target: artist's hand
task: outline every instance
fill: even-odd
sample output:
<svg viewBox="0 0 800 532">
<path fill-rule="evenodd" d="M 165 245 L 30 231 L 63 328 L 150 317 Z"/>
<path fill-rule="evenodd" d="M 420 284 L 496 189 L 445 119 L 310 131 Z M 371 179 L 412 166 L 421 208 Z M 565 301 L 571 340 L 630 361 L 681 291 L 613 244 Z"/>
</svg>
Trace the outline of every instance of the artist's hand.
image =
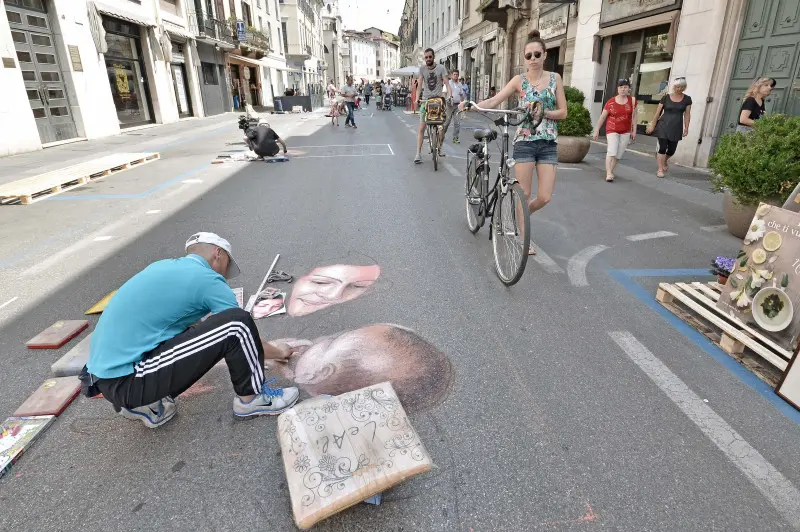
<svg viewBox="0 0 800 532">
<path fill-rule="evenodd" d="M 271 343 L 261 340 L 264 348 L 264 357 L 266 360 L 285 361 L 293 355 L 295 348 L 286 343 L 280 342 Z"/>
</svg>

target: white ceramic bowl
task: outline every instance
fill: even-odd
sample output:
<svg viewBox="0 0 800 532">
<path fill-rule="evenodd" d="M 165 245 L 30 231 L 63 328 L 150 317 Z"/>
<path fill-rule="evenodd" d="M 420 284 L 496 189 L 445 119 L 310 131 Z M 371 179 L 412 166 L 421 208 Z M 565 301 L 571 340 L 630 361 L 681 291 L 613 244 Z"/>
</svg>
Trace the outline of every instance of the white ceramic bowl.
<svg viewBox="0 0 800 532">
<path fill-rule="evenodd" d="M 791 300 L 783 291 L 778 288 L 772 287 L 767 287 L 760 290 L 753 299 L 751 307 L 753 317 L 757 324 L 763 329 L 767 331 L 774 332 L 782 331 L 790 325 L 793 317 L 793 306 Z M 773 294 L 777 295 L 784 304 L 784 308 L 773 318 L 769 318 L 765 315 L 761 305 L 766 298 Z"/>
</svg>

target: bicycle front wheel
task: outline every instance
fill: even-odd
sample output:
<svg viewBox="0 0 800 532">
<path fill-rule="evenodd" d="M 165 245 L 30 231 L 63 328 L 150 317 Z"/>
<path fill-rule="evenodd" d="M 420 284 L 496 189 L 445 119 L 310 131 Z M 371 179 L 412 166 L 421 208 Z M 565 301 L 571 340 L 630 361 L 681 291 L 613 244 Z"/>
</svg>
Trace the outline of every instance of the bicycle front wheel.
<svg viewBox="0 0 800 532">
<path fill-rule="evenodd" d="M 429 135 L 429 139 L 431 147 L 431 151 L 434 169 L 436 171 L 438 171 L 438 144 L 439 146 L 438 137 L 438 128 L 434 126 L 430 128 Z"/>
<path fill-rule="evenodd" d="M 485 215 L 483 198 L 481 194 L 481 179 L 484 168 L 478 165 L 478 160 L 474 157 L 470 157 L 467 167 L 466 178 L 466 188 L 465 192 L 466 200 L 466 211 L 468 228 L 474 235 L 484 223 Z"/>
<path fill-rule="evenodd" d="M 517 183 L 510 185 L 505 195 L 499 194 L 492 219 L 493 245 L 496 272 L 501 281 L 507 286 L 514 285 L 523 275 L 527 263 L 530 241 L 530 218 L 522 187 Z"/>
</svg>

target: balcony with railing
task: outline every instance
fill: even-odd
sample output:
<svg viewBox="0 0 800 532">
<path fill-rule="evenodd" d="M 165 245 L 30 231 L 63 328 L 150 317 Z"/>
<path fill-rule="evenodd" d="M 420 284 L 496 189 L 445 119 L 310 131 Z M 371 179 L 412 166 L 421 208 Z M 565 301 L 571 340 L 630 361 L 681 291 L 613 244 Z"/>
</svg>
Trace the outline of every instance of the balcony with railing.
<svg viewBox="0 0 800 532">
<path fill-rule="evenodd" d="M 308 45 L 302 45 L 298 44 L 290 43 L 287 50 L 287 55 L 305 59 L 310 59 L 312 56 L 311 51 L 311 47 Z"/>
<path fill-rule="evenodd" d="M 270 38 L 264 33 L 254 28 L 247 28 L 245 35 L 245 40 L 238 42 L 240 48 L 243 52 L 252 51 L 256 53 L 256 57 L 260 59 L 259 55 L 262 56 L 270 51 Z"/>
<path fill-rule="evenodd" d="M 190 31 L 199 39 L 208 39 L 223 42 L 235 46 L 234 32 L 227 22 L 204 16 L 195 12 L 188 13 L 188 19 Z"/>
</svg>

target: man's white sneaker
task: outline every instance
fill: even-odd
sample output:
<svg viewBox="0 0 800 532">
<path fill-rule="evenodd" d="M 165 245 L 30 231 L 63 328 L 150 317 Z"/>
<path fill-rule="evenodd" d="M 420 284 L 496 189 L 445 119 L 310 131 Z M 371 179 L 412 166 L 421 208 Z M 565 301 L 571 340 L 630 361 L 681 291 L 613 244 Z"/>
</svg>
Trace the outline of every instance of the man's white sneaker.
<svg viewBox="0 0 800 532">
<path fill-rule="evenodd" d="M 422 162 L 421 156 L 422 155 L 418 154 L 415 156 L 414 163 L 417 164 L 421 164 Z"/>
<path fill-rule="evenodd" d="M 152 404 L 132 409 L 120 408 L 119 414 L 128 419 L 142 421 L 147 428 L 156 428 L 165 424 L 173 418 L 176 413 L 177 409 L 174 399 L 169 396 Z"/>
<path fill-rule="evenodd" d="M 261 393 L 248 402 L 242 401 L 239 397 L 235 397 L 233 401 L 233 410 L 235 415 L 239 417 L 246 417 L 266 415 L 274 415 L 279 414 L 293 406 L 297 401 L 299 397 L 299 392 L 296 387 L 278 388 L 272 388 L 268 385 L 276 379 L 272 379 L 264 383 Z"/>
</svg>

